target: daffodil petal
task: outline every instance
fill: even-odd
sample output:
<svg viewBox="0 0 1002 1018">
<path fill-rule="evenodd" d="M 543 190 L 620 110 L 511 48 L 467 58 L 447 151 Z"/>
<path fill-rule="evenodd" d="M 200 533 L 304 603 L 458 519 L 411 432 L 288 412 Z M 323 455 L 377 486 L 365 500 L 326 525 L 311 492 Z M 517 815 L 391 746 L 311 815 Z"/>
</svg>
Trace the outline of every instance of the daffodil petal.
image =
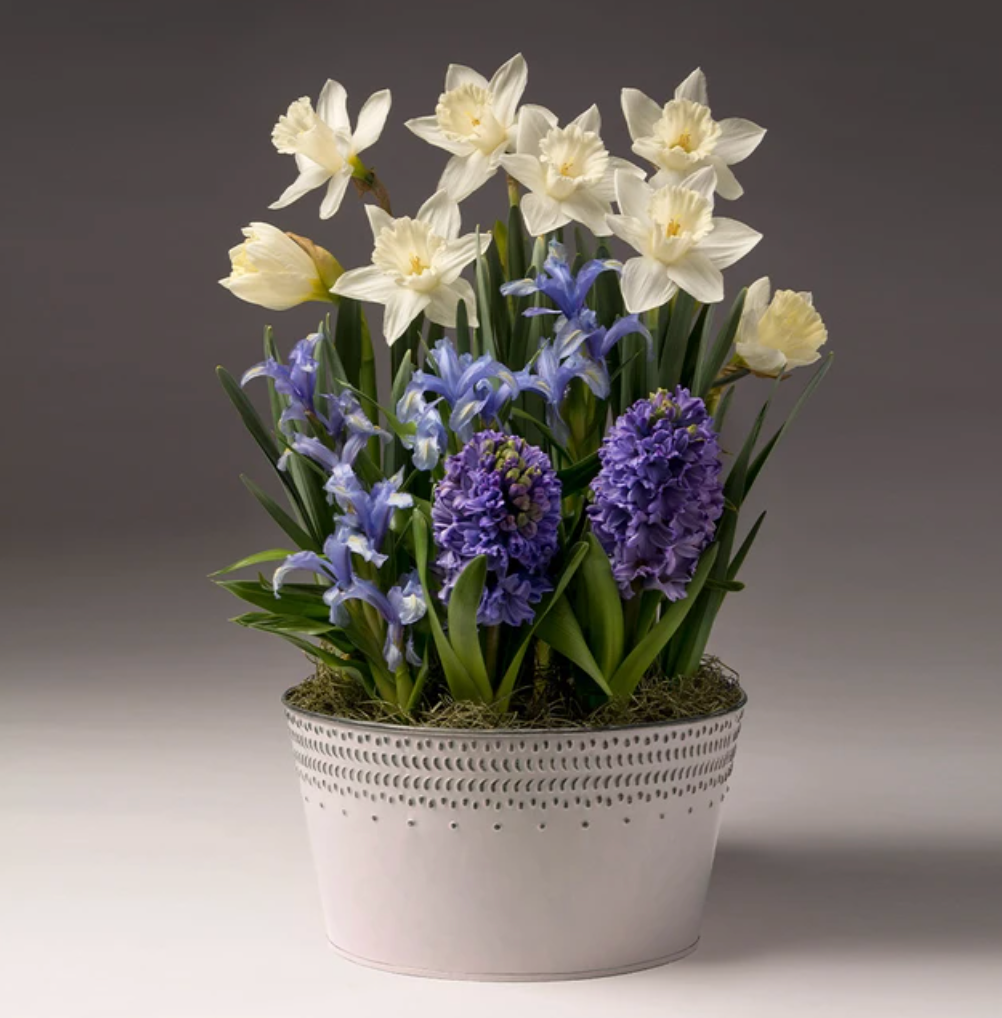
<svg viewBox="0 0 1002 1018">
<path fill-rule="evenodd" d="M 525 195 L 521 200 L 520 205 L 527 231 L 534 238 L 557 229 L 570 222 L 571 218 L 563 209 L 560 203 L 550 197 L 533 192 Z"/>
<path fill-rule="evenodd" d="M 716 176 L 716 193 L 728 200 L 734 200 L 740 197 L 745 191 L 728 165 L 719 159 L 713 159 L 712 163 Z"/>
<path fill-rule="evenodd" d="M 379 303 L 385 303 L 399 287 L 390 278 L 374 265 L 370 265 L 344 272 L 337 280 L 332 288 L 333 293 L 356 300 Z"/>
<path fill-rule="evenodd" d="M 696 68 L 676 89 L 674 95 L 675 99 L 687 99 L 705 106 L 709 106 L 707 88 L 705 75 L 700 68 Z"/>
<path fill-rule="evenodd" d="M 656 102 L 640 90 L 633 88 L 623 88 L 621 95 L 621 104 L 625 120 L 632 140 L 651 135 L 655 124 L 661 117 L 662 109 Z"/>
<path fill-rule="evenodd" d="M 629 313 L 638 313 L 659 307 L 668 301 L 678 288 L 668 276 L 665 266 L 655 259 L 640 257 L 628 260 L 624 265 L 621 281 L 624 303 Z"/>
<path fill-rule="evenodd" d="M 601 132 L 601 116 L 597 105 L 593 104 L 570 123 L 579 126 L 583 131 L 591 131 L 597 134 Z"/>
<path fill-rule="evenodd" d="M 394 286 L 394 291 L 386 301 L 383 325 L 383 331 L 387 342 L 391 344 L 401 337 L 409 325 L 430 303 L 430 296 L 404 286 Z"/>
<path fill-rule="evenodd" d="M 734 264 L 755 247 L 762 238 L 762 234 L 744 224 L 731 219 L 721 217 L 713 219 L 714 229 L 699 243 L 699 251 L 704 255 L 719 269 L 724 269 Z"/>
<path fill-rule="evenodd" d="M 331 218 L 339 209 L 351 177 L 351 170 L 347 167 L 330 178 L 326 194 L 321 204 L 320 211 L 320 218 L 325 219 Z"/>
<path fill-rule="evenodd" d="M 296 180 L 286 188 L 277 200 L 268 207 L 272 209 L 280 209 L 288 206 L 309 192 L 325 184 L 330 177 L 329 172 L 324 168 L 311 162 L 300 173 Z"/>
<path fill-rule="evenodd" d="M 498 164 L 478 150 L 462 155 L 453 155 L 446 165 L 439 181 L 439 187 L 445 189 L 454 201 L 462 201 L 479 188 L 496 173 Z"/>
<path fill-rule="evenodd" d="M 737 163 L 747 158 L 758 147 L 767 130 L 748 120 L 741 118 L 726 118 L 718 122 L 722 131 L 714 149 L 714 154 L 720 157 L 729 164 Z"/>
<path fill-rule="evenodd" d="M 499 122 L 506 125 L 513 122 L 518 103 L 526 87 L 528 71 L 524 57 L 519 52 L 499 68 L 489 83 L 489 88 L 493 96 L 493 112 Z"/>
<path fill-rule="evenodd" d="M 425 201 L 418 211 L 416 218 L 421 221 L 428 223 L 433 232 L 447 240 L 453 240 L 458 236 L 461 222 L 459 208 L 457 202 L 451 197 L 446 189 L 442 188 Z"/>
<path fill-rule="evenodd" d="M 723 277 L 719 269 L 705 256 L 696 251 L 692 251 L 683 258 L 667 266 L 666 270 L 670 279 L 694 298 L 704 303 L 716 303 L 722 300 L 724 295 Z"/>
<path fill-rule="evenodd" d="M 359 153 L 372 146 L 380 137 L 390 110 L 392 101 L 391 92 L 387 89 L 383 89 L 370 96 L 360 110 L 358 117 L 356 129 L 352 137 L 352 146 L 355 152 Z"/>
<path fill-rule="evenodd" d="M 317 104 L 316 111 L 319 117 L 332 128 L 337 131 L 345 131 L 350 133 L 350 124 L 347 112 L 347 94 L 345 89 L 338 81 L 328 80 L 321 91 Z"/>
<path fill-rule="evenodd" d="M 490 86 L 486 79 L 476 71 L 464 65 L 450 64 L 447 70 L 445 84 L 445 91 L 448 92 L 467 84 L 486 89 Z"/>
</svg>

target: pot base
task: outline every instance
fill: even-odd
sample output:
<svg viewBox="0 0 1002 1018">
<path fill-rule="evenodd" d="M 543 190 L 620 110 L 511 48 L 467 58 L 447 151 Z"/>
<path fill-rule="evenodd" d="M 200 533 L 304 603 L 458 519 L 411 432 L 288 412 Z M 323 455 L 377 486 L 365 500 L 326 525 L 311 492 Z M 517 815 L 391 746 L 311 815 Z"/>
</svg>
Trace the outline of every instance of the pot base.
<svg viewBox="0 0 1002 1018">
<path fill-rule="evenodd" d="M 453 981 L 488 982 L 553 982 L 582 980 L 624 975 L 656 968 L 681 960 L 694 952 L 699 944 L 699 938 L 689 946 L 673 954 L 649 960 L 607 969 L 596 969 L 571 972 L 527 972 L 523 973 L 443 971 L 396 966 L 356 955 L 340 947 L 328 939 L 328 943 L 337 954 L 350 962 L 369 968 L 399 975 Z"/>
</svg>

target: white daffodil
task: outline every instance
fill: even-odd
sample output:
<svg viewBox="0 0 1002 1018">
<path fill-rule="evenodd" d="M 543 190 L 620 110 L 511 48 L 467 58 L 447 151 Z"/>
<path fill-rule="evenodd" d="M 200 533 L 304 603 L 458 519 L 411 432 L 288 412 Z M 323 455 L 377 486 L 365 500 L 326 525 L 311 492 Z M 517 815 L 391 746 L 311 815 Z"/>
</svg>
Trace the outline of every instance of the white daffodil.
<svg viewBox="0 0 1002 1018">
<path fill-rule="evenodd" d="M 308 301 L 331 301 L 329 289 L 342 270 L 331 254 L 305 238 L 297 238 L 269 224 L 256 222 L 243 229 L 245 241 L 230 250 L 231 274 L 218 282 L 242 300 L 279 312 Z"/>
<path fill-rule="evenodd" d="M 705 75 L 698 67 L 675 90 L 674 98 L 662 107 L 641 91 L 631 88 L 623 89 L 621 101 L 635 153 L 653 163 L 658 172 L 651 182 L 656 186 L 679 182 L 701 167 L 712 166 L 717 173 L 717 192 L 724 198 L 737 199 L 744 191 L 729 167 L 747 158 L 761 142 L 766 130 L 749 121 L 739 118 L 729 118 L 719 121 L 713 119 L 709 108 Z"/>
<path fill-rule="evenodd" d="M 460 214 L 458 205 L 442 188 L 423 204 L 415 217 L 394 218 L 376 206 L 366 205 L 375 243 L 371 265 L 346 272 L 334 283 L 333 292 L 338 295 L 385 305 L 383 332 L 390 345 L 405 332 L 409 324 L 423 311 L 431 322 L 454 328 L 458 303 L 465 300 L 470 324 L 476 324 L 476 302 L 472 285 L 460 276 L 463 269 L 490 245 L 490 235 L 468 234 L 460 237 Z"/>
<path fill-rule="evenodd" d="M 525 106 L 520 112 L 515 153 L 502 156 L 500 161 L 508 173 L 529 190 L 520 203 L 527 231 L 536 238 L 573 221 L 583 224 L 597 236 L 607 236 L 611 232 L 607 222 L 615 192 L 615 178 L 617 171 L 642 177 L 642 172 L 627 161 L 611 157 L 599 135 L 601 124 L 598 108 L 593 105 L 565 127 L 559 127 L 556 115 L 540 106 Z"/>
<path fill-rule="evenodd" d="M 419 137 L 453 154 L 439 181 L 439 188 L 445 188 L 453 200 L 460 201 L 469 196 L 497 172 L 501 156 L 513 144 L 518 104 L 527 83 L 527 64 L 520 53 L 501 66 L 489 82 L 476 71 L 461 65 L 449 65 L 444 90 L 440 97 L 434 115 L 408 120 L 405 125 Z"/>
<path fill-rule="evenodd" d="M 347 93 L 337 81 L 328 80 L 320 93 L 315 111 L 308 97 L 300 98 L 291 104 L 286 114 L 278 119 L 272 133 L 272 141 L 279 153 L 295 155 L 299 176 L 269 208 L 276 209 L 286 207 L 310 191 L 326 184 L 327 190 L 320 209 L 321 218 L 331 218 L 339 209 L 349 182 L 360 166 L 358 155 L 380 138 L 391 104 L 390 90 L 376 92 L 366 100 L 359 113 L 356 129 L 352 131 L 347 112 Z"/>
<path fill-rule="evenodd" d="M 812 293 L 778 289 L 770 299 L 771 286 L 768 277 L 762 277 L 749 287 L 736 336 L 736 353 L 755 374 L 775 376 L 793 368 L 810 365 L 820 359 L 819 349 L 827 342 L 827 330 L 820 315 L 814 307 Z"/>
<path fill-rule="evenodd" d="M 666 185 L 657 189 L 629 172 L 616 173 L 616 198 L 622 214 L 608 216 L 610 230 L 638 251 L 640 257 L 630 259 L 624 265 L 621 282 L 625 305 L 629 312 L 637 313 L 661 306 L 681 288 L 701 302 L 712 303 L 723 299 L 723 279 L 720 270 L 734 264 L 757 244 L 761 237 L 758 232 L 734 220 L 713 217 L 714 169 L 706 166 L 676 185 Z"/>
</svg>

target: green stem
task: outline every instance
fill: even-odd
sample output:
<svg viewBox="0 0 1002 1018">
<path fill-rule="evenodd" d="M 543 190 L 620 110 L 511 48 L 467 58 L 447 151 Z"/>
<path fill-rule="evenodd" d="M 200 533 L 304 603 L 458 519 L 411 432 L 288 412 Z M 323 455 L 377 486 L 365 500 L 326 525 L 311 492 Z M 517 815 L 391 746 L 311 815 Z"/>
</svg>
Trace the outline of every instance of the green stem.
<svg viewBox="0 0 1002 1018">
<path fill-rule="evenodd" d="M 496 674 L 500 645 L 500 625 L 486 627 L 486 633 L 485 662 L 488 678 L 491 682 Z"/>
</svg>

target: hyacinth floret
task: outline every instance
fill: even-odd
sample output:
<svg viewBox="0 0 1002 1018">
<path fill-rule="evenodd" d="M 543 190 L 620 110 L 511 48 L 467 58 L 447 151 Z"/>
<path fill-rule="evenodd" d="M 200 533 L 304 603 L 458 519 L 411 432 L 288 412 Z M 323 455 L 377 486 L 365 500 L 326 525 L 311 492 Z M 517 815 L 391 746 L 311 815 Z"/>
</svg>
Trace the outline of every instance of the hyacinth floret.
<svg viewBox="0 0 1002 1018">
<path fill-rule="evenodd" d="M 470 561 L 483 554 L 487 561 L 487 580 L 478 613 L 478 623 L 489 626 L 501 623 L 518 626 L 534 618 L 533 605 L 554 588 L 547 568 L 558 547 L 557 529 L 560 519 L 561 485 L 546 454 L 522 438 L 487 429 L 478 433 L 456 454 L 446 460 L 444 479 L 436 486 L 432 514 L 435 542 L 438 549 L 437 565 L 444 579 L 440 596 L 446 603 L 461 572 Z"/>
<path fill-rule="evenodd" d="M 601 469 L 593 483 L 594 503 L 588 508 L 592 529 L 611 561 L 614 575 L 624 598 L 630 598 L 642 589 L 658 589 L 672 601 L 683 599 L 702 551 L 712 540 L 724 505 L 718 438 L 704 403 L 681 386 L 669 393 L 663 389 L 635 403 L 616 420 L 599 449 Z"/>
</svg>

